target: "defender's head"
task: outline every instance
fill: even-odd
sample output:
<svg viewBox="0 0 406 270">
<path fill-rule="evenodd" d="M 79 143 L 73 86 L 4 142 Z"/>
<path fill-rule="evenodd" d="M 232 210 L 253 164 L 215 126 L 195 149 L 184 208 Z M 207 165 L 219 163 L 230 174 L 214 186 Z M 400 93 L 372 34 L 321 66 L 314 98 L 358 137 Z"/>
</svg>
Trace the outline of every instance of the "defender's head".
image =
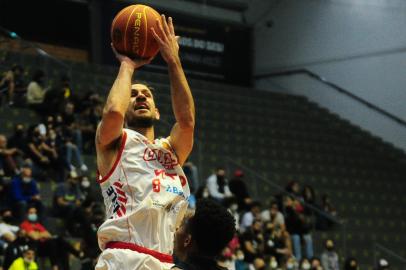
<svg viewBox="0 0 406 270">
<path fill-rule="evenodd" d="M 148 128 L 153 126 L 155 121 L 159 120 L 160 117 L 158 109 L 156 107 L 151 87 L 145 84 L 141 83 L 134 83 L 131 88 L 131 99 L 130 104 L 125 115 L 126 125 L 131 128 Z"/>
<path fill-rule="evenodd" d="M 178 257 L 179 259 L 184 260 L 191 255 L 196 255 L 206 257 L 214 257 L 218 256 L 231 240 L 235 233 L 235 221 L 232 215 L 222 206 L 215 202 L 208 199 L 202 199 L 197 202 L 196 209 L 194 214 L 186 215 L 179 229 L 176 231 L 174 245 L 174 255 Z"/>
</svg>

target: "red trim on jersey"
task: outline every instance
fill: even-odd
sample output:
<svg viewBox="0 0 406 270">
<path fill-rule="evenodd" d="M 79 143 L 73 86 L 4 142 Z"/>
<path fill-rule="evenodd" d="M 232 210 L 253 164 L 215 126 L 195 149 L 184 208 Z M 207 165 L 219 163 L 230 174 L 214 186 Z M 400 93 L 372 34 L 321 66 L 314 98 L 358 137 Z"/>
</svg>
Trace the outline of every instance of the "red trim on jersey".
<svg viewBox="0 0 406 270">
<path fill-rule="evenodd" d="M 117 156 L 112 168 L 110 170 L 106 176 L 102 177 L 102 179 L 99 179 L 100 173 L 99 175 L 99 171 L 97 171 L 97 182 L 100 184 L 104 182 L 111 176 L 118 164 L 121 158 L 122 153 L 126 142 L 127 134 L 124 130 L 123 132 L 120 148 L 118 152 Z"/>
<path fill-rule="evenodd" d="M 173 263 L 173 259 L 171 255 L 158 252 L 158 251 L 153 250 L 137 245 L 133 243 L 120 242 L 116 241 L 111 241 L 113 242 L 108 242 L 106 245 L 106 249 L 128 249 L 141 253 L 150 255 L 155 258 L 162 262 L 167 263 Z"/>
</svg>

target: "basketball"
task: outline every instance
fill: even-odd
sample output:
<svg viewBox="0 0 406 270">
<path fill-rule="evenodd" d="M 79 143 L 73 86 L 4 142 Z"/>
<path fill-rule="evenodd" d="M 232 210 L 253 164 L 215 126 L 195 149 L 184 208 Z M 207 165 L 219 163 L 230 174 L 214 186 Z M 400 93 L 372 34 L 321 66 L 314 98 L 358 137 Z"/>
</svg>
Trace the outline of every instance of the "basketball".
<svg viewBox="0 0 406 270">
<path fill-rule="evenodd" d="M 116 50 L 120 53 L 132 58 L 138 57 L 147 59 L 156 55 L 159 50 L 158 44 L 154 38 L 150 28 L 156 25 L 156 19 L 160 19 L 160 14 L 155 10 L 149 6 L 137 4 L 138 5 L 131 5 L 121 10 L 115 17 L 111 26 L 111 39 Z"/>
</svg>

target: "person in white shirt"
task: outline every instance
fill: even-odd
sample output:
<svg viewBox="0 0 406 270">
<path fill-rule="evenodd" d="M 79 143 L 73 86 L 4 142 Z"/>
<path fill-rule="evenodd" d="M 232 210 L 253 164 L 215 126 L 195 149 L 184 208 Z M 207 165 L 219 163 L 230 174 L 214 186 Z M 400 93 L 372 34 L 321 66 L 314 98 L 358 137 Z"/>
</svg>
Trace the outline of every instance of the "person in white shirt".
<svg viewBox="0 0 406 270">
<path fill-rule="evenodd" d="M 273 228 L 276 229 L 280 229 L 284 232 L 286 228 L 285 226 L 285 222 L 283 214 L 279 211 L 279 207 L 277 201 L 272 201 L 269 208 L 261 212 L 261 219 L 265 222 L 271 222 Z"/>
<path fill-rule="evenodd" d="M 228 185 L 228 181 L 225 176 L 225 171 L 222 167 L 218 167 L 215 172 L 215 173 L 208 177 L 206 181 L 206 183 L 209 195 L 211 198 L 216 200 L 221 203 L 223 203 L 225 199 L 230 198 L 233 196 L 230 190 Z"/>
</svg>

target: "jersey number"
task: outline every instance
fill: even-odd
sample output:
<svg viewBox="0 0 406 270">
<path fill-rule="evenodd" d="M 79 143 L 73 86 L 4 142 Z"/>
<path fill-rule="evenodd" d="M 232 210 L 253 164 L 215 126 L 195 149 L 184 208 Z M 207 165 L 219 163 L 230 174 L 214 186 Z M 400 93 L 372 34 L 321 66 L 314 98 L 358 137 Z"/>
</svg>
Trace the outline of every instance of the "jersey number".
<svg viewBox="0 0 406 270">
<path fill-rule="evenodd" d="M 160 186 L 161 188 L 160 181 L 159 179 L 153 179 L 152 182 L 152 188 L 154 192 L 160 192 Z"/>
</svg>

